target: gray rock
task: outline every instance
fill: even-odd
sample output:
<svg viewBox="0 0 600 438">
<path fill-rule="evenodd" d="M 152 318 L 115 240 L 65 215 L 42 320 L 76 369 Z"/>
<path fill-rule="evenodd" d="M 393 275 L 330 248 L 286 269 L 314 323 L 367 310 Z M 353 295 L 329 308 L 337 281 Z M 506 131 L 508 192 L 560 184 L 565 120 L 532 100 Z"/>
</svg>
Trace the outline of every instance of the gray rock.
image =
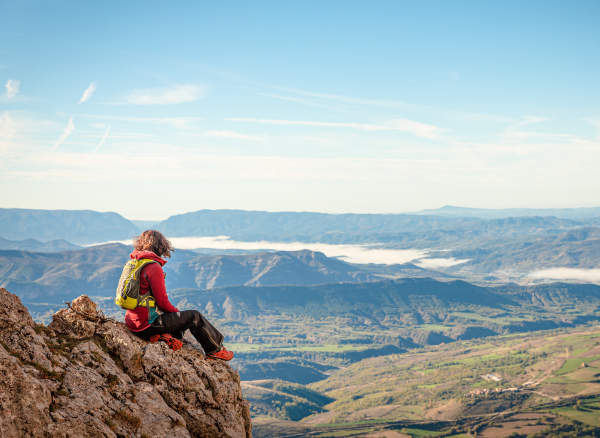
<svg viewBox="0 0 600 438">
<path fill-rule="evenodd" d="M 95 303 L 84 295 L 73 301 L 73 310 L 64 309 L 56 313 L 49 327 L 36 325 L 18 297 L 0 288 L 0 299 L 3 303 L 0 312 L 0 437 L 84 438 L 99 437 L 174 437 L 247 438 L 252 437 L 249 404 L 242 397 L 239 374 L 225 362 L 207 360 L 198 346 L 191 341 L 175 353 L 162 343 L 152 344 L 137 338 L 123 324 L 100 318 Z"/>
</svg>

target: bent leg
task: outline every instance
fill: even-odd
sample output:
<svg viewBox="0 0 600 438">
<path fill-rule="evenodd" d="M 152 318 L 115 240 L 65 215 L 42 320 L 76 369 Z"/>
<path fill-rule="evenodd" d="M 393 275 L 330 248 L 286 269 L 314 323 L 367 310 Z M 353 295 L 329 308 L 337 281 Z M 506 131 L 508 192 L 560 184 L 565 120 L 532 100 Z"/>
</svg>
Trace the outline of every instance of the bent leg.
<svg viewBox="0 0 600 438">
<path fill-rule="evenodd" d="M 149 328 L 140 333 L 145 339 L 157 334 L 170 334 L 178 338 L 188 329 L 201 345 L 206 354 L 214 353 L 222 348 L 223 336 L 200 312 L 193 310 L 187 310 L 178 312 L 161 314 L 152 324 Z"/>
<path fill-rule="evenodd" d="M 195 313 L 194 317 L 193 326 L 189 327 L 189 329 L 192 334 L 199 342 L 207 355 L 218 351 L 223 347 L 222 342 L 223 344 L 224 337 L 199 311 L 190 311 Z"/>
</svg>

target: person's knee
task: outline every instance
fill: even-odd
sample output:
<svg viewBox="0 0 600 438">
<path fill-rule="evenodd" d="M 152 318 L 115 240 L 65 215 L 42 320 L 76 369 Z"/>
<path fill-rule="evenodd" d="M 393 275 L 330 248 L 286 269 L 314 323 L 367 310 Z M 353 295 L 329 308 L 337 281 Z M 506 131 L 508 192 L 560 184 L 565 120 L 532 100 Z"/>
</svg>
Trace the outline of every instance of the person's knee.
<svg viewBox="0 0 600 438">
<path fill-rule="evenodd" d="M 194 310 L 192 311 L 193 319 L 193 323 L 195 327 L 199 327 L 201 322 L 201 315 L 199 311 Z"/>
</svg>

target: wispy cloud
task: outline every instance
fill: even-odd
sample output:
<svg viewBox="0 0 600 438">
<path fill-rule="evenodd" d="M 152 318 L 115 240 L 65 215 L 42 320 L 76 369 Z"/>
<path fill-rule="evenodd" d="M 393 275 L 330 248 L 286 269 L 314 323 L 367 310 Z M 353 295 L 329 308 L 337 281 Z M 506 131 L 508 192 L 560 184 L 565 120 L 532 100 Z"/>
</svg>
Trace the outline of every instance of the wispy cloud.
<svg viewBox="0 0 600 438">
<path fill-rule="evenodd" d="M 512 122 L 505 128 L 505 132 L 513 132 L 521 130 L 523 126 L 528 125 L 549 121 L 552 119 L 536 116 L 524 116 L 521 120 L 517 120 Z"/>
<path fill-rule="evenodd" d="M 199 117 L 134 117 L 118 116 L 81 114 L 77 116 L 95 119 L 99 119 L 120 122 L 146 123 L 170 125 L 180 128 L 188 127 L 191 124 L 199 122 L 203 118 Z"/>
<path fill-rule="evenodd" d="M 339 112 L 343 112 L 347 113 L 350 111 L 340 109 L 330 105 L 325 105 L 306 98 L 286 96 L 278 94 L 268 93 L 257 93 L 257 95 L 262 96 L 283 100 L 292 102 L 299 103 L 309 106 L 326 109 Z"/>
<path fill-rule="evenodd" d="M 89 159 L 89 152 L 69 151 L 59 147 L 57 151 L 30 149 L 26 157 L 22 154 L 15 158 L 14 163 L 27 162 L 28 167 L 12 166 L 7 175 L 31 178 L 51 178 L 57 180 L 98 181 L 116 181 L 135 180 L 153 172 L 159 172 L 167 180 L 194 180 L 212 178 L 221 179 L 226 178 L 288 181 L 293 180 L 319 180 L 372 181 L 376 178 L 387 181 L 412 180 L 425 173 L 426 169 L 431 169 L 432 163 L 428 161 L 357 158 L 353 159 L 341 158 L 320 159 L 316 158 L 282 157 L 258 155 L 253 156 L 224 154 L 222 150 L 211 153 L 200 152 L 174 144 L 154 144 L 150 142 L 124 141 L 115 143 L 115 147 L 102 154 L 96 154 L 93 160 Z M 435 173 L 443 175 L 443 166 L 435 165 Z M 131 169 L 131 158 L 140 164 L 137 169 Z M 111 128 L 110 139 L 115 138 Z"/>
<path fill-rule="evenodd" d="M 586 118 L 585 121 L 589 122 L 598 129 L 598 133 L 600 136 L 600 119 L 590 118 Z"/>
<path fill-rule="evenodd" d="M 0 143 L 4 146 L 8 146 L 14 143 L 19 145 L 18 151 L 23 151 L 21 141 L 27 138 L 34 143 L 33 137 L 42 138 L 37 136 L 53 135 L 56 131 L 56 126 L 54 122 L 48 120 L 36 118 L 32 118 L 30 113 L 24 110 L 0 111 Z"/>
<path fill-rule="evenodd" d="M 600 269 L 586 269 L 564 268 L 552 268 L 550 269 L 541 270 L 530 272 L 527 276 L 528 278 L 539 279 L 562 280 L 576 280 L 588 282 L 600 282 Z"/>
<path fill-rule="evenodd" d="M 5 97 L 9 99 L 13 98 L 19 93 L 20 81 L 16 80 L 9 79 L 6 83 L 5 86 L 6 90 Z"/>
<path fill-rule="evenodd" d="M 302 95 L 324 99 L 341 101 L 342 102 L 386 107 L 393 108 L 397 108 L 401 107 L 406 109 L 420 107 L 422 106 L 406 102 L 375 99 L 358 98 L 346 96 L 325 93 L 321 93 L 285 87 L 274 87 L 280 90 Z"/>
<path fill-rule="evenodd" d="M 419 137 L 431 139 L 435 139 L 439 138 L 442 130 L 438 127 L 433 125 L 426 124 L 406 119 L 397 119 L 387 123 L 396 129 L 405 132 L 409 132 Z"/>
<path fill-rule="evenodd" d="M 247 140 L 261 140 L 261 137 L 238 133 L 238 132 L 224 130 L 220 131 L 216 130 L 211 130 L 204 133 L 205 136 L 214 137 L 218 137 L 231 138 Z"/>
<path fill-rule="evenodd" d="M 245 122 L 265 124 L 285 125 L 304 126 L 332 127 L 339 128 L 349 128 L 369 131 L 390 130 L 393 128 L 385 126 L 374 124 L 349 123 L 331 122 L 307 121 L 284 120 L 278 119 L 266 119 L 244 118 L 229 118 L 228 121 L 241 122 Z"/>
<path fill-rule="evenodd" d="M 513 123 L 514 119 L 507 117 L 488 114 L 466 112 L 454 109 L 450 109 L 430 106 L 403 101 L 380 99 L 359 98 L 333 94 L 313 92 L 304 90 L 286 87 L 271 87 L 275 89 L 299 95 L 352 104 L 353 104 L 403 110 L 418 112 L 429 116 L 433 114 L 447 118 L 463 122 L 470 122 L 474 121 L 478 122 L 497 123 Z M 454 73 L 450 73 L 451 78 L 457 75 Z M 310 103 L 298 100 L 299 103 Z M 280 96 L 269 96 L 272 97 L 283 98 Z"/>
<path fill-rule="evenodd" d="M 521 142 L 524 140 L 541 140 L 549 142 L 558 142 L 568 144 L 574 143 L 581 144 L 589 144 L 591 140 L 575 135 L 570 134 L 550 133 L 531 132 L 523 131 L 512 131 L 498 134 L 498 136 L 506 139 L 504 140 Z"/>
<path fill-rule="evenodd" d="M 97 87 L 95 83 L 91 83 L 89 87 L 85 90 L 78 104 L 80 104 L 89 100 L 92 96 Z"/>
<path fill-rule="evenodd" d="M 543 117 L 531 116 L 525 116 L 523 121 L 516 124 L 520 125 L 524 125 L 548 121 L 552 120 L 551 119 Z"/>
<path fill-rule="evenodd" d="M 17 128 L 17 124 L 8 112 L 4 112 L 4 113 L 0 115 L 0 152 L 5 153 L 12 143 L 12 140 L 16 132 Z"/>
<path fill-rule="evenodd" d="M 92 153 L 92 155 L 96 154 L 96 153 L 101 146 L 103 145 L 107 138 L 110 130 L 110 126 L 108 126 L 101 140 Z"/>
<path fill-rule="evenodd" d="M 199 85 L 181 85 L 175 87 L 138 90 L 134 90 L 127 98 L 127 103 L 135 105 L 154 105 L 173 104 L 196 101 L 204 96 L 207 91 L 207 87 Z"/>
<path fill-rule="evenodd" d="M 390 121 L 387 125 L 375 124 L 356 123 L 334 122 L 302 121 L 271 119 L 237 118 L 229 118 L 228 121 L 257 123 L 264 124 L 286 125 L 299 126 L 308 126 L 355 129 L 369 131 L 394 131 L 409 132 L 417 136 L 430 139 L 437 138 L 442 130 L 439 127 L 405 119 L 398 119 Z"/>
<path fill-rule="evenodd" d="M 67 137 L 71 135 L 75 128 L 75 126 L 73 122 L 73 117 L 71 116 L 68 122 L 68 124 L 63 130 L 63 132 L 55 142 L 52 147 L 51 149 L 54 150 L 58 148 L 58 146 L 62 144 L 67 138 Z"/>
</svg>

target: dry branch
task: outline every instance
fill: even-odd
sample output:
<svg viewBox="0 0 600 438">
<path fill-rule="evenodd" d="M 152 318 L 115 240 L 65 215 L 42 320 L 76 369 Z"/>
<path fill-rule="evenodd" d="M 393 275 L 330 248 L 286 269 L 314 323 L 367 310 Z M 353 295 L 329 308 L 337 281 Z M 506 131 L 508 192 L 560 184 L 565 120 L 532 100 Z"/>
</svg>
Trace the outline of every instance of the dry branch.
<svg viewBox="0 0 600 438">
<path fill-rule="evenodd" d="M 100 309 L 96 310 L 96 315 L 85 312 L 79 311 L 72 307 L 72 302 L 68 301 L 63 301 L 71 311 L 93 322 L 99 323 L 112 322 L 117 322 L 112 318 L 108 317 L 104 315 L 103 311 Z"/>
</svg>

